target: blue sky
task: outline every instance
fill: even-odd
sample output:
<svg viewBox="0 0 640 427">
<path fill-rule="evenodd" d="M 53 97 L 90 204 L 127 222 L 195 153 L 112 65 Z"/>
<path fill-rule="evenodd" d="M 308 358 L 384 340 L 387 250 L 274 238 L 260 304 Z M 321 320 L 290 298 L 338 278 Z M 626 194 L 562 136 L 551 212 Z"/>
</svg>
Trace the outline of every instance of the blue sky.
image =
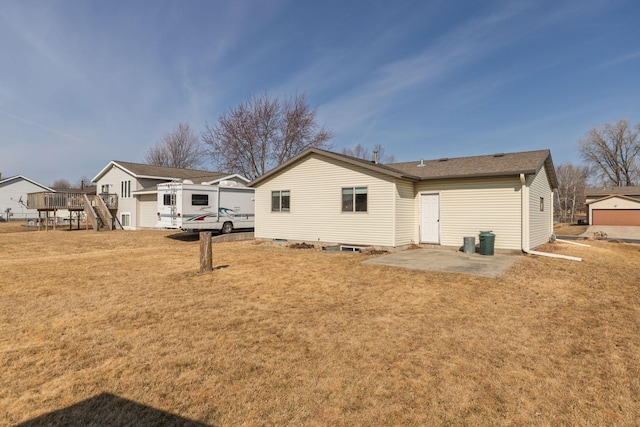
<svg viewBox="0 0 640 427">
<path fill-rule="evenodd" d="M 22 174 L 46 185 L 61 177 L 74 182 L 82 176 L 93 177 L 112 159 L 141 162 L 146 151 L 180 122 L 187 122 L 199 133 L 229 108 L 265 91 L 278 96 L 303 92 L 318 111 L 318 121 L 334 131 L 334 150 L 360 143 L 370 147 L 381 144 L 400 161 L 550 148 L 556 165 L 566 161 L 581 163 L 576 144 L 592 127 L 625 119 L 640 123 L 640 4 L 637 0 L 529 1 L 286 1 L 282 0 L 78 1 L 0 0 L 0 172 L 4 176 Z"/>
</svg>

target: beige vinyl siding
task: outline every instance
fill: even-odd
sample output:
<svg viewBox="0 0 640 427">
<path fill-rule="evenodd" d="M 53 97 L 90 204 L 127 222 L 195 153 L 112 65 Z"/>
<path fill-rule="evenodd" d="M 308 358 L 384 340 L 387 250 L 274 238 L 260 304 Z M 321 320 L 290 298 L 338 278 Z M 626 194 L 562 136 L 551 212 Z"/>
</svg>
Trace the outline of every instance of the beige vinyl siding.
<svg viewBox="0 0 640 427">
<path fill-rule="evenodd" d="M 619 197 L 614 197 L 598 202 L 594 202 L 591 204 L 589 206 L 590 211 L 594 209 L 636 209 L 640 208 L 640 200 L 636 201 L 631 200 Z"/>
<path fill-rule="evenodd" d="M 395 212 L 396 216 L 395 221 L 395 246 L 407 245 L 412 243 L 416 228 L 413 211 L 414 199 L 415 198 L 413 182 L 401 180 L 396 180 L 395 193 Z"/>
<path fill-rule="evenodd" d="M 138 221 L 137 219 L 138 228 L 157 228 L 157 194 L 143 194 L 137 196 L 138 200 Z"/>
<path fill-rule="evenodd" d="M 123 198 L 121 196 L 121 181 L 131 181 L 131 193 L 139 189 L 136 178 L 123 171 L 117 167 L 113 166 L 97 181 L 97 188 L 99 192 L 102 187 L 102 185 L 109 184 L 109 193 L 113 193 L 118 195 L 118 203 L 117 216 L 120 221 L 121 217 L 121 213 L 131 213 L 131 223 L 130 228 L 137 228 L 137 201 L 132 193 L 131 197 Z"/>
<path fill-rule="evenodd" d="M 143 178 L 137 180 L 136 189 L 137 191 L 149 188 L 157 185 L 162 183 L 169 182 L 168 180 L 163 180 L 153 179 Z M 133 189 L 131 190 L 134 191 Z M 132 186 L 133 187 L 133 183 Z"/>
<path fill-rule="evenodd" d="M 260 184 L 256 190 L 256 211 L 255 234 L 256 238 L 298 240 L 310 242 L 338 243 L 383 246 L 394 246 L 393 212 L 395 185 L 389 177 L 338 161 L 313 154 L 301 160 L 285 170 Z M 341 192 L 343 187 L 367 187 L 367 212 L 341 213 Z M 290 212 L 271 212 L 271 191 L 290 190 Z"/>
<path fill-rule="evenodd" d="M 545 168 L 543 166 L 530 184 L 529 195 L 529 248 L 534 249 L 543 244 L 548 243 L 552 232 L 552 223 L 553 207 L 552 203 L 551 190 Z M 540 198 L 544 198 L 544 211 L 540 211 Z"/>
<path fill-rule="evenodd" d="M 440 243 L 444 246 L 462 246 L 464 236 L 475 236 L 478 243 L 478 235 L 481 230 L 491 230 L 495 235 L 495 249 L 521 249 L 521 185 L 518 178 L 509 178 L 438 181 L 417 183 L 414 207 L 414 215 L 416 227 L 414 238 L 416 242 L 420 242 L 420 193 L 439 194 L 440 198 Z"/>
</svg>

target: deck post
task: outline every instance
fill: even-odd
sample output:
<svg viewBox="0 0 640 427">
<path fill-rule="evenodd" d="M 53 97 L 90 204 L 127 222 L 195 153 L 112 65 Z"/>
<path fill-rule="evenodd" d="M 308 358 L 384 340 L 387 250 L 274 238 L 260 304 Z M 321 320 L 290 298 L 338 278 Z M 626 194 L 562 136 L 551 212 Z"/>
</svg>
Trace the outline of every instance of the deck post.
<svg viewBox="0 0 640 427">
<path fill-rule="evenodd" d="M 211 231 L 204 231 L 199 233 L 200 249 L 200 273 L 213 271 L 212 250 Z"/>
</svg>

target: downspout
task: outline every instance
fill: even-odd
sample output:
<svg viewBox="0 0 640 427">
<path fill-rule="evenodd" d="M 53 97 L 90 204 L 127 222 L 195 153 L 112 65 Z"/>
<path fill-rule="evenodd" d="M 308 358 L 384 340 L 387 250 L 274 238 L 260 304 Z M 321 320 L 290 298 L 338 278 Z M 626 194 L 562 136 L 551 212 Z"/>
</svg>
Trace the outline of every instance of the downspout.
<svg viewBox="0 0 640 427">
<path fill-rule="evenodd" d="M 525 174 L 520 173 L 521 189 L 521 195 L 522 199 L 521 204 L 521 225 L 522 235 L 521 239 L 523 252 L 528 254 L 577 261 L 582 261 L 581 258 L 557 254 L 547 253 L 535 251 L 529 249 L 529 188 L 526 184 L 526 179 Z"/>
<path fill-rule="evenodd" d="M 399 194 L 399 190 L 397 188 L 397 180 L 394 180 L 394 183 L 392 187 L 392 199 L 393 203 L 392 218 L 392 247 L 397 247 L 397 237 L 396 233 L 397 225 L 397 207 L 396 194 Z M 374 151 L 374 155 L 376 156 L 376 164 L 377 162 L 377 151 Z"/>
<path fill-rule="evenodd" d="M 529 249 L 529 188 L 526 184 L 526 175 L 522 173 L 520 174 L 521 190 L 521 243 L 523 252 L 528 253 Z"/>
</svg>

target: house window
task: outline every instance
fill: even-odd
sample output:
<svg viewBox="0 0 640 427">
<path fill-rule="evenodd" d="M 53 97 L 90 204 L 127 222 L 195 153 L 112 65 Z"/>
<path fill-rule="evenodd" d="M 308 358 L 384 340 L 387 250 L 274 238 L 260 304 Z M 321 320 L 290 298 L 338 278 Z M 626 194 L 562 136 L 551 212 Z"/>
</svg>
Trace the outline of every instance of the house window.
<svg viewBox="0 0 640 427">
<path fill-rule="evenodd" d="M 290 212 L 290 190 L 285 191 L 272 191 L 272 212 Z"/>
<path fill-rule="evenodd" d="M 367 187 L 347 187 L 342 189 L 342 212 L 367 212 L 367 201 L 368 191 Z"/>
<path fill-rule="evenodd" d="M 121 192 L 120 196 L 123 198 L 127 198 L 131 197 L 131 181 L 129 180 L 127 181 L 121 181 Z"/>
<path fill-rule="evenodd" d="M 176 195 L 174 194 L 164 194 L 163 197 L 163 204 L 164 206 L 168 206 L 175 205 L 176 203 Z"/>
<path fill-rule="evenodd" d="M 131 217 L 130 213 L 122 213 L 121 216 L 121 223 L 122 227 L 130 227 L 131 225 L 130 219 Z"/>
<path fill-rule="evenodd" d="M 192 205 L 195 206 L 206 206 L 209 204 L 208 199 L 208 194 L 192 194 Z"/>
<path fill-rule="evenodd" d="M 543 212 L 544 212 L 544 198 L 542 197 L 540 197 L 540 211 Z"/>
<path fill-rule="evenodd" d="M 108 194 L 109 192 L 109 184 L 105 184 L 101 185 L 101 194 Z"/>
</svg>

